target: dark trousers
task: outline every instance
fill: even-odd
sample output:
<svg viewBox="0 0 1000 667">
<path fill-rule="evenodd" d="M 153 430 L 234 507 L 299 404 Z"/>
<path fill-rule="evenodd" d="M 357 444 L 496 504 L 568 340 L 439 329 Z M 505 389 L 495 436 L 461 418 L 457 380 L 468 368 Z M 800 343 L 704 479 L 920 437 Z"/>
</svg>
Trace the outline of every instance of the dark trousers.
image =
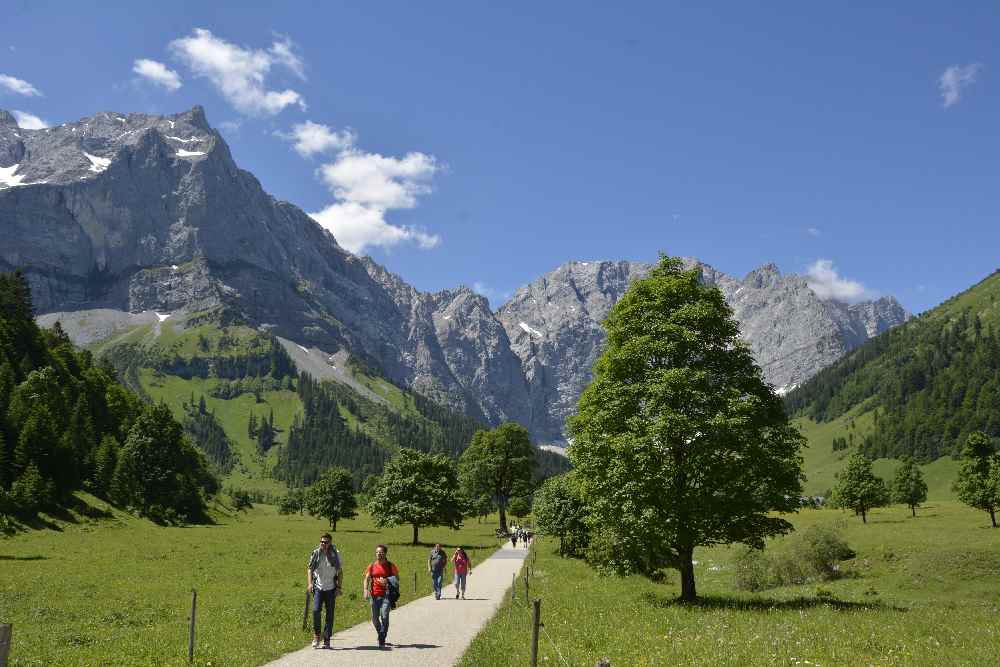
<svg viewBox="0 0 1000 667">
<path fill-rule="evenodd" d="M 326 606 L 326 618 L 322 633 L 323 639 L 329 641 L 332 637 L 335 609 L 335 590 L 322 590 L 314 586 L 313 593 L 313 628 L 316 635 L 320 634 L 320 624 L 322 612 L 322 608 Z"/>
</svg>

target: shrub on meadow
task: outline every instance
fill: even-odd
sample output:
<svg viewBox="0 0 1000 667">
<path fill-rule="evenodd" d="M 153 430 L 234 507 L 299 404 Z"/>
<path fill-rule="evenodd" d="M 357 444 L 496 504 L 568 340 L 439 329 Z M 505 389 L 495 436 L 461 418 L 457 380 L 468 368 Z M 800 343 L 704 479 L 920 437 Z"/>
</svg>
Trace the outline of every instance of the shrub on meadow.
<svg viewBox="0 0 1000 667">
<path fill-rule="evenodd" d="M 761 550 L 746 549 L 737 556 L 735 567 L 735 587 L 740 590 L 757 591 L 779 586 L 794 585 L 835 579 L 841 576 L 840 562 L 853 558 L 855 554 L 835 528 L 823 526 L 813 526 L 789 538 L 781 549 L 770 555 Z"/>
</svg>

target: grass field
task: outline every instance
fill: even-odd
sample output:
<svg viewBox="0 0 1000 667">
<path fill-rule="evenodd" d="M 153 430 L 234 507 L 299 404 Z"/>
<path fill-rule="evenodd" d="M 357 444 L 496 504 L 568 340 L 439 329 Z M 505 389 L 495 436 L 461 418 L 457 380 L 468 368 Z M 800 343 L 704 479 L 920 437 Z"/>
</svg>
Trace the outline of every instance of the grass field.
<svg viewBox="0 0 1000 667">
<path fill-rule="evenodd" d="M 661 585 L 640 577 L 602 578 L 581 561 L 557 558 L 554 541 L 538 540 L 530 595 L 541 599 L 543 629 L 539 645 L 539 665 L 594 665 L 599 658 L 608 657 L 614 666 L 667 665 L 997 665 L 1000 654 L 1000 530 L 990 529 L 988 515 L 946 500 L 923 507 L 914 520 L 901 505 L 874 511 L 867 525 L 847 513 L 835 510 L 805 510 L 791 520 L 800 528 L 815 524 L 840 525 L 849 545 L 857 551 L 856 558 L 844 564 L 844 579 L 778 588 L 755 594 L 738 592 L 733 586 L 735 548 L 721 547 L 696 551 L 696 573 L 701 605 L 683 606 L 675 602 L 679 589 L 675 572 Z M 461 663 L 466 667 L 528 664 L 531 631 L 529 607 L 520 599 L 511 607 L 509 602 L 477 638 Z M 781 538 L 768 548 L 781 549 Z"/>
<path fill-rule="evenodd" d="M 859 442 L 872 431 L 873 423 L 873 412 L 852 412 L 828 422 L 819 423 L 807 418 L 798 418 L 792 421 L 808 441 L 808 446 L 803 449 L 803 469 L 807 478 L 803 488 L 807 495 L 825 495 L 836 483 L 836 474 L 845 466 L 851 450 L 832 451 L 832 442 L 835 437 L 846 437 L 853 432 L 855 442 Z M 928 464 L 920 466 L 928 486 L 928 499 L 932 501 L 953 500 L 955 496 L 951 487 L 956 478 L 960 462 L 949 457 L 943 457 Z M 901 462 L 894 459 L 878 459 L 873 462 L 873 472 L 889 483 Z"/>
<path fill-rule="evenodd" d="M 113 513 L 110 519 L 61 524 L 61 529 L 25 532 L 0 541 L 0 621 L 15 625 L 11 665 L 186 665 L 191 588 L 198 590 L 196 665 L 257 665 L 304 646 L 312 633 L 301 631 L 307 557 L 328 525 L 308 516 L 278 516 L 270 506 L 258 506 L 243 515 L 220 514 L 216 525 L 163 528 L 112 510 L 90 497 L 88 501 Z M 412 573 L 419 572 L 417 597 L 432 592 L 424 564 L 429 546 L 409 547 L 411 529 L 407 526 L 377 531 L 367 517 L 341 521 L 333 538 L 345 562 L 345 595 L 337 601 L 336 629 L 341 629 L 365 620 L 370 613 L 361 596 L 361 576 L 379 541 L 390 545 L 390 559 L 399 565 L 403 584 L 401 605 L 414 598 Z M 464 544 L 476 563 L 495 550 L 494 524 L 473 521 L 460 530 L 425 528 L 420 531 L 421 542 L 439 541 L 448 546 Z"/>
</svg>

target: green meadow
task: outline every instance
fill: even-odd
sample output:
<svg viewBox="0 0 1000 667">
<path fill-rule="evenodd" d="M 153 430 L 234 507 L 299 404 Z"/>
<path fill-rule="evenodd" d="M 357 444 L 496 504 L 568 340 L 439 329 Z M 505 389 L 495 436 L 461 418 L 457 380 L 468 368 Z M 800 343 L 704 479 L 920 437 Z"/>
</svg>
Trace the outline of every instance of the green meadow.
<svg viewBox="0 0 1000 667">
<path fill-rule="evenodd" d="M 670 665 L 997 665 L 1000 654 L 1000 530 L 991 529 L 988 515 L 951 501 L 940 501 L 919 508 L 915 520 L 902 505 L 873 511 L 866 526 L 851 514 L 837 510 L 804 510 L 790 519 L 800 529 L 817 524 L 835 525 L 858 555 L 842 564 L 842 578 L 748 593 L 734 588 L 734 563 L 738 547 L 701 548 L 695 552 L 699 604 L 688 606 L 675 602 L 680 588 L 672 571 L 662 584 L 640 577 L 602 577 L 580 560 L 558 558 L 553 540 L 536 540 L 533 573 L 529 580 L 531 597 L 541 599 L 542 631 L 539 644 L 539 665 L 593 665 L 604 656 L 615 666 Z M 514 603 L 507 602 L 474 642 L 461 664 L 468 667 L 528 664 L 532 616 L 520 590 Z M 787 538 L 772 539 L 767 550 L 781 551 Z"/>
<path fill-rule="evenodd" d="M 87 501 L 110 516 L 102 519 L 51 520 L 55 529 L 30 531 L 0 540 L 0 620 L 15 626 L 10 665 L 186 665 L 192 588 L 198 593 L 195 665 L 257 665 L 307 645 L 312 630 L 302 631 L 307 559 L 328 524 L 308 516 L 280 516 L 269 506 L 259 505 L 247 512 L 236 514 L 216 507 L 216 524 L 165 528 L 121 513 L 88 496 Z M 362 573 L 379 541 L 390 545 L 390 559 L 401 568 L 402 603 L 432 592 L 425 564 L 429 546 L 410 547 L 410 526 L 378 530 L 366 515 L 354 520 L 341 520 L 333 537 L 345 563 L 345 593 L 337 603 L 336 630 L 363 622 L 371 613 L 361 596 Z M 464 544 L 475 562 L 487 557 L 498 546 L 493 534 L 495 524 L 470 521 L 459 531 L 426 527 L 419 532 L 422 543 Z M 418 573 L 416 594 L 413 589 L 413 572 Z"/>
</svg>

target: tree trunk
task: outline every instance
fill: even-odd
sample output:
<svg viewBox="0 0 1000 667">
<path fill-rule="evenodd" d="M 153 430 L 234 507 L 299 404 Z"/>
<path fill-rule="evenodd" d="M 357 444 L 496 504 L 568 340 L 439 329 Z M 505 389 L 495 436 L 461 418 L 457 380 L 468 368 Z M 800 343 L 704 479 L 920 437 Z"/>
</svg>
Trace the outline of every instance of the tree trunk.
<svg viewBox="0 0 1000 667">
<path fill-rule="evenodd" d="M 860 513 L 863 520 L 863 523 L 867 524 L 866 517 L 866 510 L 861 508 Z"/>
<path fill-rule="evenodd" d="M 559 553 L 560 557 L 564 557 L 564 547 L 563 536 L 564 535 L 560 534 Z"/>
<path fill-rule="evenodd" d="M 498 505 L 499 505 L 499 517 L 500 529 L 505 533 L 509 532 L 508 531 L 505 510 L 505 503 L 501 501 Z"/>
<path fill-rule="evenodd" d="M 911 509 L 912 515 L 915 519 L 915 505 L 911 505 Z"/>
<path fill-rule="evenodd" d="M 335 532 L 336 532 L 337 522 L 336 518 L 335 520 L 334 518 L 331 523 L 332 525 L 332 531 Z"/>
<path fill-rule="evenodd" d="M 678 549 L 679 559 L 679 567 L 681 579 L 681 600 L 685 602 L 694 602 L 697 598 L 693 565 L 693 547 L 684 547 Z"/>
<path fill-rule="evenodd" d="M 992 506 L 989 510 L 989 512 L 991 517 L 992 525 L 993 528 L 998 528 L 997 523 L 995 515 L 995 510 Z"/>
<path fill-rule="evenodd" d="M 413 525 L 412 523 L 413 532 L 412 541 L 412 545 L 416 546 L 418 543 L 418 526 L 415 522 Z"/>
</svg>

